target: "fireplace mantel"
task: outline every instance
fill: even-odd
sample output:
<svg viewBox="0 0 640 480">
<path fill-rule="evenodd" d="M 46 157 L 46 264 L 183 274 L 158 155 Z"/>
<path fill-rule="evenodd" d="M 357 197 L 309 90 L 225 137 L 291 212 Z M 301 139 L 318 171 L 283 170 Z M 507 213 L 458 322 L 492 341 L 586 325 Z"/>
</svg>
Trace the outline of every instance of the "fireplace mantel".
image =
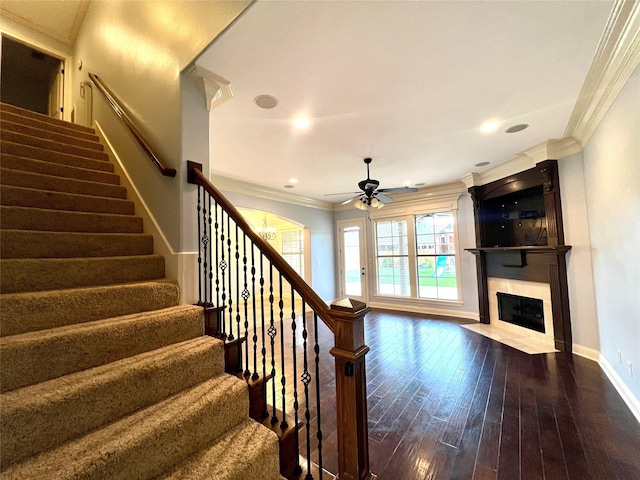
<svg viewBox="0 0 640 480">
<path fill-rule="evenodd" d="M 494 277 L 546 283 L 550 284 L 555 346 L 560 351 L 572 351 L 572 341 L 565 254 L 572 248 L 564 243 L 557 164 L 556 160 L 545 160 L 532 169 L 484 185 L 468 188 L 473 200 L 476 232 L 476 248 L 465 249 L 476 256 L 480 323 L 490 323 L 487 278 Z M 531 227 L 523 234 L 516 229 L 526 221 L 540 230 L 540 235 L 531 235 L 535 230 Z M 517 244 L 530 238 L 533 244 L 527 245 Z M 531 197 L 539 194 L 539 199 Z"/>
</svg>

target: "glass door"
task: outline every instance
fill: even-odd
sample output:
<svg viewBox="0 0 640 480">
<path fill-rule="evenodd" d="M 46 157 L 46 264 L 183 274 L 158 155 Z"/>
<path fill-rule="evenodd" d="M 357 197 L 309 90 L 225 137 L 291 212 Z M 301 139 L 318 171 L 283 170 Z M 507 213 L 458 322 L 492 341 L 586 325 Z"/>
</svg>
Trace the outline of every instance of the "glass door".
<svg viewBox="0 0 640 480">
<path fill-rule="evenodd" d="M 365 304 L 368 300 L 368 293 L 366 259 L 365 230 L 365 225 L 363 220 L 352 220 L 346 221 L 338 222 L 338 227 L 340 238 L 340 291 L 342 297 L 346 297 L 365 302 Z"/>
</svg>

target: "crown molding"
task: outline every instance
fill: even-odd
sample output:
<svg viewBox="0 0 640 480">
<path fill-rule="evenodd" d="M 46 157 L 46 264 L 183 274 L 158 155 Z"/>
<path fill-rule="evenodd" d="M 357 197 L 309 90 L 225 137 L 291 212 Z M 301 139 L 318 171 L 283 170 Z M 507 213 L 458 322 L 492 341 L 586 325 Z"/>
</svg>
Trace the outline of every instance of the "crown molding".
<svg viewBox="0 0 640 480">
<path fill-rule="evenodd" d="M 617 0 L 614 5 L 592 63 L 565 131 L 564 137 L 572 137 L 581 144 L 585 145 L 628 80 L 640 63 L 640 2 L 634 1 Z"/>
<path fill-rule="evenodd" d="M 270 200 L 288 203 L 296 205 L 330 211 L 334 211 L 334 204 L 329 202 L 277 190 L 272 188 L 266 187 L 219 175 L 213 173 L 209 175 L 211 180 L 217 188 L 224 192 L 232 192 L 247 195 L 254 197 Z"/>
<path fill-rule="evenodd" d="M 197 79 L 201 79 L 202 83 L 201 87 L 205 97 L 206 107 L 208 111 L 216 108 L 228 100 L 234 95 L 231 82 L 203 67 L 194 63 L 184 71 Z"/>
<path fill-rule="evenodd" d="M 559 160 L 579 152 L 582 150 L 582 146 L 573 138 L 565 138 L 561 139 L 551 139 L 534 146 L 522 152 L 511 159 L 493 168 L 480 173 L 469 173 L 460 180 L 469 188 L 473 186 L 480 186 L 532 168 L 538 163 L 550 159 L 554 159 Z"/>
</svg>

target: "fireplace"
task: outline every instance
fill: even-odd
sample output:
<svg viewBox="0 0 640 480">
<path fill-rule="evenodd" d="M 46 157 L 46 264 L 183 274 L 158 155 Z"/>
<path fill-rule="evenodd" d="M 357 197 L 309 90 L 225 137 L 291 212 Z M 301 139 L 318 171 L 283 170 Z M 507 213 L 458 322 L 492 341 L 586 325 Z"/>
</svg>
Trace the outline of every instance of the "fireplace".
<svg viewBox="0 0 640 480">
<path fill-rule="evenodd" d="M 468 250 L 476 256 L 479 304 L 479 318 L 481 323 L 500 322 L 497 306 L 497 292 L 539 299 L 543 297 L 502 289 L 490 289 L 490 280 L 497 279 L 543 285 L 549 293 L 548 300 L 543 301 L 543 325 L 529 330 L 553 336 L 555 348 L 561 351 L 572 351 L 572 341 L 565 254 L 571 249 L 564 241 L 557 162 L 553 159 L 538 163 L 534 168 L 487 184 L 469 188 L 474 208 L 476 247 Z M 522 320 L 506 323 L 512 325 Z"/>
<path fill-rule="evenodd" d="M 499 292 L 497 293 L 498 313 L 498 318 L 503 321 L 542 333 L 545 333 L 545 329 L 543 309 L 543 300 Z"/>
</svg>

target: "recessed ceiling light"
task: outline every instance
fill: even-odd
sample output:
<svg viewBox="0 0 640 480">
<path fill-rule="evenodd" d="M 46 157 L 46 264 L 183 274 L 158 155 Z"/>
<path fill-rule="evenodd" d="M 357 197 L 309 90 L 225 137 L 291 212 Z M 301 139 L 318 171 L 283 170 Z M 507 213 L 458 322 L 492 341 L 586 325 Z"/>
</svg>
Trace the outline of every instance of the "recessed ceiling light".
<svg viewBox="0 0 640 480">
<path fill-rule="evenodd" d="M 277 98 L 270 95 L 260 95 L 254 98 L 254 103 L 259 107 L 265 109 L 271 109 L 277 106 L 278 102 Z"/>
<path fill-rule="evenodd" d="M 521 131 L 529 127 L 529 125 L 527 124 L 518 124 L 513 126 L 512 126 L 505 130 L 505 133 L 516 133 Z"/>
<path fill-rule="evenodd" d="M 295 185 L 287 184 L 283 186 L 285 187 L 283 188 L 292 189 L 290 188 L 295 188 Z"/>
<path fill-rule="evenodd" d="M 491 163 L 487 161 L 483 161 L 483 162 L 476 163 L 475 166 L 478 167 L 482 167 L 490 164 Z"/>
<path fill-rule="evenodd" d="M 409 186 L 411 183 L 411 181 L 409 180 L 405 180 L 404 182 L 403 180 L 403 185 L 405 186 Z"/>
<path fill-rule="evenodd" d="M 480 130 L 484 133 L 488 133 L 486 134 L 493 132 L 498 129 L 498 128 L 500 124 L 499 122 L 495 120 L 491 120 L 486 122 L 481 125 Z"/>
<path fill-rule="evenodd" d="M 300 129 L 304 129 L 308 128 L 310 124 L 310 120 L 308 118 L 304 117 L 299 117 L 294 120 L 294 124 L 296 128 Z"/>
<path fill-rule="evenodd" d="M 294 178 L 290 178 L 289 181 L 290 184 L 296 184 L 298 183 L 298 179 Z"/>
</svg>

